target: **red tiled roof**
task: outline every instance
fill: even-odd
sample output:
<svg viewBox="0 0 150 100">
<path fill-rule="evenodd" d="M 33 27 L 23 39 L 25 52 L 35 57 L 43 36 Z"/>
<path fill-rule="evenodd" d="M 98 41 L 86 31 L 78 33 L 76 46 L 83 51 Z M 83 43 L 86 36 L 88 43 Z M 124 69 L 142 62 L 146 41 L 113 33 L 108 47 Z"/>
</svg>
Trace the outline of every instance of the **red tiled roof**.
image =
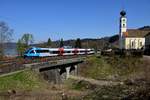
<svg viewBox="0 0 150 100">
<path fill-rule="evenodd" d="M 150 31 L 147 31 L 135 29 L 127 29 L 127 32 L 125 33 L 125 37 L 145 37 Z"/>
</svg>

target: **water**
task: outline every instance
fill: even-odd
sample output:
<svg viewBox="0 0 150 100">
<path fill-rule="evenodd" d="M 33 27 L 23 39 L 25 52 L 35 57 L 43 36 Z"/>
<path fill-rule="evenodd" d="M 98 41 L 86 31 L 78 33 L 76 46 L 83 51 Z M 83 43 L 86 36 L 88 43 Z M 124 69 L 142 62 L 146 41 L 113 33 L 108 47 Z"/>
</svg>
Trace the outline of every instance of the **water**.
<svg viewBox="0 0 150 100">
<path fill-rule="evenodd" d="M 4 45 L 4 55 L 7 56 L 15 56 L 19 53 L 17 53 L 17 48 L 16 43 L 8 43 Z"/>
<path fill-rule="evenodd" d="M 4 55 L 9 56 L 16 56 L 18 54 L 16 48 L 7 48 L 5 49 L 4 50 Z"/>
</svg>

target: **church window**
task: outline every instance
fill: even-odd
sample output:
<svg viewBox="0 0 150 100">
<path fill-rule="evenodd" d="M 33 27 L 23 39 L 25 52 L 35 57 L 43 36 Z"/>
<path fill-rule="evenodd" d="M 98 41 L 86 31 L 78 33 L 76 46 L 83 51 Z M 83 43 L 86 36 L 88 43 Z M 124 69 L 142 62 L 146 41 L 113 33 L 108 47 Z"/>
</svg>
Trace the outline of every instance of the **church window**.
<svg viewBox="0 0 150 100">
<path fill-rule="evenodd" d="M 130 49 L 134 49 L 135 47 L 135 40 L 130 40 Z"/>
<path fill-rule="evenodd" d="M 142 42 L 140 40 L 140 48 L 142 46 Z"/>
<path fill-rule="evenodd" d="M 132 40 L 131 45 L 132 49 L 134 46 L 134 42 Z"/>
<path fill-rule="evenodd" d="M 123 24 L 123 27 L 125 27 L 125 24 Z"/>
</svg>

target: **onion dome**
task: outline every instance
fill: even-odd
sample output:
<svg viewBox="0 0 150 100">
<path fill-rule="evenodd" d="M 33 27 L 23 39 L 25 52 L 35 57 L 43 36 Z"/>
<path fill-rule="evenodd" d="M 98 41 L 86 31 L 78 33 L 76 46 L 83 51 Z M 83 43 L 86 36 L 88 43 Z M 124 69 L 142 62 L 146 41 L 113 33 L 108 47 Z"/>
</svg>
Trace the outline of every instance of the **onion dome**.
<svg viewBox="0 0 150 100">
<path fill-rule="evenodd" d="M 121 16 L 125 16 L 126 14 L 126 13 L 123 9 L 120 13 Z"/>
</svg>

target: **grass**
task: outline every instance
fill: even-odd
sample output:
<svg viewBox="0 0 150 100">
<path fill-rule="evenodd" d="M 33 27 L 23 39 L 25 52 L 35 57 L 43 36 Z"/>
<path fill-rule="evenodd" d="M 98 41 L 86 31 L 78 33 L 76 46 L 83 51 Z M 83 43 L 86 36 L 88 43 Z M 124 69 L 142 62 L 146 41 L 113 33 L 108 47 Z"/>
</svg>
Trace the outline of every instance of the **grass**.
<svg viewBox="0 0 150 100">
<path fill-rule="evenodd" d="M 122 58 L 117 56 L 109 57 L 100 57 L 92 56 L 94 57 L 89 57 L 80 69 L 80 73 L 82 76 L 89 77 L 96 79 L 113 79 L 117 78 L 115 79 L 125 78 L 139 71 L 141 66 L 143 65 L 142 61 L 139 59 L 141 58 L 127 57 Z"/>
<path fill-rule="evenodd" d="M 38 74 L 30 70 L 24 70 L 24 71 L 12 74 L 13 75 L 9 75 L 1 77 L 0 78 L 0 91 L 4 91 L 13 89 L 18 90 L 27 90 L 40 89 L 42 86 L 42 89 L 45 85 L 43 81 L 42 83 L 42 81 L 39 77 Z"/>
</svg>

